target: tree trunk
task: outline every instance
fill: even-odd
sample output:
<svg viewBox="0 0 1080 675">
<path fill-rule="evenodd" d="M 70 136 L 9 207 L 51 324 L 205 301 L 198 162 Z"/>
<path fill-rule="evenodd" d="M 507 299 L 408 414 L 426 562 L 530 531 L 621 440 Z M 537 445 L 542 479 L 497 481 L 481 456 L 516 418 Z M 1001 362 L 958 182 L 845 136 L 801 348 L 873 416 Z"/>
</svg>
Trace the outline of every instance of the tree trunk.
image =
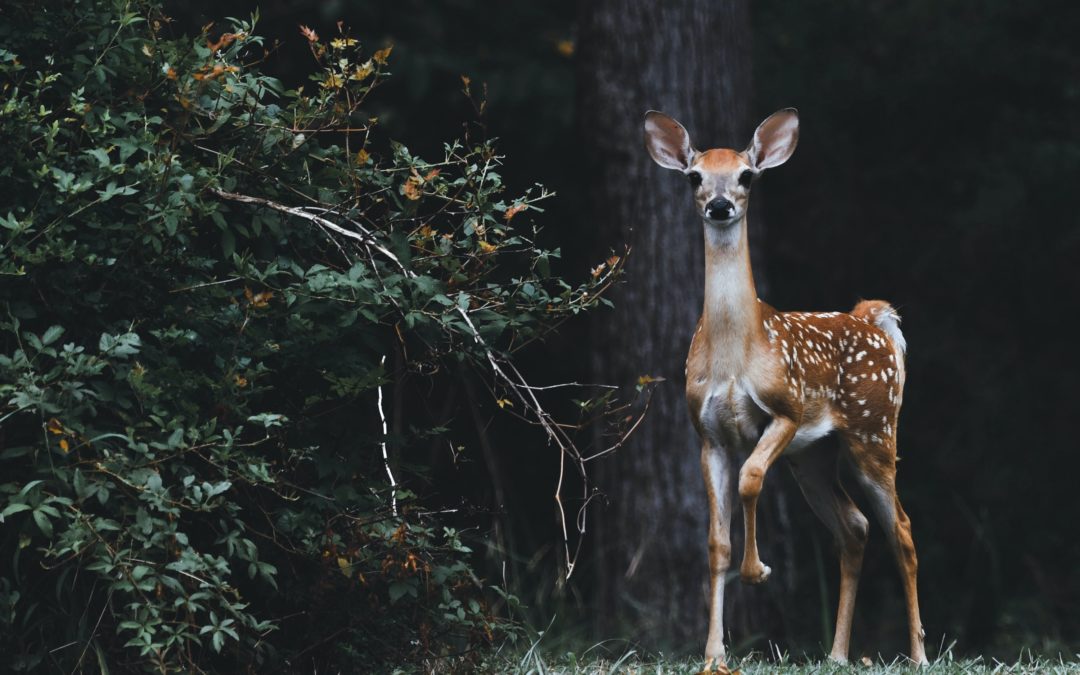
<svg viewBox="0 0 1080 675">
<path fill-rule="evenodd" d="M 624 283 L 614 293 L 615 309 L 593 315 L 594 370 L 597 381 L 628 384 L 645 374 L 667 378 L 656 390 L 648 418 L 627 446 L 595 468 L 597 481 L 608 499 L 591 517 L 589 534 L 595 547 L 596 616 L 601 637 L 632 637 L 651 647 L 669 647 L 691 653 L 703 650 L 707 616 L 707 507 L 699 460 L 700 445 L 689 420 L 683 392 L 685 359 L 703 301 L 703 231 L 685 180 L 654 165 L 643 146 L 643 114 L 655 108 L 676 117 L 687 127 L 698 148 L 746 146 L 751 136 L 749 13 L 746 0 L 583 0 L 580 6 L 579 65 L 579 117 L 586 151 L 591 212 L 601 256 L 627 242 L 633 246 Z M 751 629 L 774 639 L 781 630 L 777 608 L 792 574 L 779 574 L 762 589 L 749 589 L 734 581 L 728 592 L 728 627 L 736 642 L 748 639 Z M 773 479 L 762 496 L 762 546 L 785 540 L 782 481 Z M 781 573 L 791 557 L 773 545 L 766 560 Z M 761 221 L 750 219 L 752 255 L 760 257 Z M 742 547 L 737 533 L 733 551 L 735 570 Z"/>
</svg>

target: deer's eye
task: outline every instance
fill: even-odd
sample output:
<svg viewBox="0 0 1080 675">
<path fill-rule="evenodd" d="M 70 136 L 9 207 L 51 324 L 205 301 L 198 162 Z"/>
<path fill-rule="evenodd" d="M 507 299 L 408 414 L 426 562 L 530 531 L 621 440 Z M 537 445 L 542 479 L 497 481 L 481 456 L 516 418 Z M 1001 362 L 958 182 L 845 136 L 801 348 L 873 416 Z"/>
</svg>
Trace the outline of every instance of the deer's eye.
<svg viewBox="0 0 1080 675">
<path fill-rule="evenodd" d="M 701 174 L 695 171 L 690 171 L 692 172 L 687 173 L 687 177 L 691 186 L 694 188 L 696 188 L 700 186 L 702 182 L 702 178 Z"/>
<path fill-rule="evenodd" d="M 754 173 L 750 170 L 744 170 L 740 175 L 738 181 L 739 184 L 744 187 L 749 187 L 752 182 L 754 178 Z"/>
</svg>

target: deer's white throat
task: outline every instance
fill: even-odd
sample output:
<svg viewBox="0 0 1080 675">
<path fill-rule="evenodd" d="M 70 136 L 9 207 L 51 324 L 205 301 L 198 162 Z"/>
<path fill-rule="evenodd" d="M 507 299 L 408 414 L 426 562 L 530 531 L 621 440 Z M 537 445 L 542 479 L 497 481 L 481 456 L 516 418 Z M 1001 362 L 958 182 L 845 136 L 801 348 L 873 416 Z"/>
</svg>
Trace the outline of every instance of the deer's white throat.
<svg viewBox="0 0 1080 675">
<path fill-rule="evenodd" d="M 711 348 L 714 376 L 740 375 L 746 366 L 754 340 L 762 330 L 759 304 L 750 265 L 746 216 L 735 223 L 722 229 L 705 223 L 705 301 L 703 311 L 703 319 Z"/>
</svg>

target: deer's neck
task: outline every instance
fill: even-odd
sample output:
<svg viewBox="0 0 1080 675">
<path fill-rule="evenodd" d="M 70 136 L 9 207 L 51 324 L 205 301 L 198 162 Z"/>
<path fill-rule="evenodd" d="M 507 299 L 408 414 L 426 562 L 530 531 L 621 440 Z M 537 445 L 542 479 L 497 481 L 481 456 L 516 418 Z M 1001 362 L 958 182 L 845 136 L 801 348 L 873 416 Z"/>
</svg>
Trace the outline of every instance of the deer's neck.
<svg viewBox="0 0 1080 675">
<path fill-rule="evenodd" d="M 762 312 L 752 275 L 747 234 L 747 223 L 745 215 L 741 221 L 723 229 L 705 224 L 705 299 L 702 322 L 713 372 L 718 375 L 738 375 L 746 370 L 755 342 L 765 339 L 761 318 Z"/>
</svg>

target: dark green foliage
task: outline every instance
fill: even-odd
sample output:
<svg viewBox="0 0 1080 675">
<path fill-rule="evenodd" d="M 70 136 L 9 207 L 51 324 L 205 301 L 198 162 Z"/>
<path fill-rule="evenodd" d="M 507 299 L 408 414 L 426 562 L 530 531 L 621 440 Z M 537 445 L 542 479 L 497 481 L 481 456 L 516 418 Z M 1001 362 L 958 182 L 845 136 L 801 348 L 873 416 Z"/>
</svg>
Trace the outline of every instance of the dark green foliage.
<svg viewBox="0 0 1080 675">
<path fill-rule="evenodd" d="M 407 372 L 424 381 L 488 372 L 516 346 L 542 335 L 561 318 L 593 306 L 617 262 L 577 288 L 550 274 L 559 252 L 537 248 L 524 222 L 546 193 L 539 187 L 516 198 L 506 197 L 492 145 L 473 139 L 445 144 L 443 155 L 431 163 L 384 139 L 363 105 L 386 73 L 389 50 L 371 53 L 344 34 L 325 40 L 307 35 L 314 58 L 310 85 L 292 92 L 257 70 L 265 49 L 251 21 L 233 20 L 228 32 L 173 39 L 154 2 L 7 2 L 0 12 L 0 142 L 6 150 L 0 176 L 0 663 L 3 670 L 105 668 L 113 671 L 242 668 L 368 669 L 387 658 L 406 663 L 470 650 L 513 628 L 493 615 L 484 584 L 469 570 L 469 547 L 403 487 L 392 492 L 382 457 L 441 431 L 420 405 L 406 412 L 403 432 L 385 437 L 380 424 L 381 396 Z"/>
</svg>

